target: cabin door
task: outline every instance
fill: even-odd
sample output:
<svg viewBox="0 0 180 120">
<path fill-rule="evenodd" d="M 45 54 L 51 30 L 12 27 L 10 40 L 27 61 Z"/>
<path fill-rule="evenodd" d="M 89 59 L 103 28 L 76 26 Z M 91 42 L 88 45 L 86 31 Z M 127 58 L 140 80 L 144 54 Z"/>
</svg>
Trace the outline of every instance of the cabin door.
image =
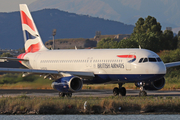
<svg viewBox="0 0 180 120">
<path fill-rule="evenodd" d="M 87 60 L 87 62 L 86 66 L 90 68 L 92 67 L 93 58 L 92 57 L 88 57 Z"/>
</svg>

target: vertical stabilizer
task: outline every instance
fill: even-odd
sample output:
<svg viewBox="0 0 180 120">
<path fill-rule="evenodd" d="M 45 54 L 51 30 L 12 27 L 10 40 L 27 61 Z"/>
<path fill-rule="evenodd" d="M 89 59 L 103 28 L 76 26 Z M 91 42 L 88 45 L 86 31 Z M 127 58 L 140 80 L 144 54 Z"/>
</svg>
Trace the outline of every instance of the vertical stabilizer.
<svg viewBox="0 0 180 120">
<path fill-rule="evenodd" d="M 44 50 L 48 50 L 47 49 L 44 45 L 39 34 L 35 24 L 32 17 L 26 4 L 20 4 L 20 11 L 21 17 L 22 27 L 24 38 L 25 45 L 25 49 L 26 53 L 31 52 L 35 52 Z"/>
</svg>

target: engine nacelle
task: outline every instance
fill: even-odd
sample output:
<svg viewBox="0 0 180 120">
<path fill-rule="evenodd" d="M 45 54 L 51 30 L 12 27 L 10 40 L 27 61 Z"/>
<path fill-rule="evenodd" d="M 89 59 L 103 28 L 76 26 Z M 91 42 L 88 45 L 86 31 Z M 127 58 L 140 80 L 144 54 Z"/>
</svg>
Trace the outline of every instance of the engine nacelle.
<svg viewBox="0 0 180 120">
<path fill-rule="evenodd" d="M 74 76 L 71 76 L 67 77 L 63 77 L 55 81 L 51 84 L 52 88 L 61 92 L 76 92 L 82 89 L 83 84 L 82 80 L 78 77 Z"/>
<path fill-rule="evenodd" d="M 163 78 L 161 79 L 150 82 L 143 83 L 145 84 L 143 86 L 145 90 L 159 90 L 163 88 L 165 84 L 165 79 Z M 139 87 L 140 87 L 140 84 L 139 83 L 135 83 L 136 86 Z"/>
</svg>

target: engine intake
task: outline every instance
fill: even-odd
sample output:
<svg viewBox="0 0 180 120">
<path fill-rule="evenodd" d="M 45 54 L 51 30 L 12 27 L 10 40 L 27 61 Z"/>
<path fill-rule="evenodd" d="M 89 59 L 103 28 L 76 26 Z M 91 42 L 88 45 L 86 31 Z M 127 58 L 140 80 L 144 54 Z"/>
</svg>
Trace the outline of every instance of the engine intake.
<svg viewBox="0 0 180 120">
<path fill-rule="evenodd" d="M 161 79 L 149 82 L 146 82 L 144 85 L 144 89 L 147 90 L 159 90 L 163 88 L 165 84 L 165 80 L 166 79 L 162 78 Z M 135 83 L 136 86 L 139 87 L 140 87 L 139 83 Z"/>
<path fill-rule="evenodd" d="M 52 88 L 57 90 L 61 92 L 76 92 L 82 89 L 83 84 L 82 80 L 78 77 L 74 76 L 70 76 L 68 77 L 63 77 L 57 80 L 51 84 Z"/>
</svg>

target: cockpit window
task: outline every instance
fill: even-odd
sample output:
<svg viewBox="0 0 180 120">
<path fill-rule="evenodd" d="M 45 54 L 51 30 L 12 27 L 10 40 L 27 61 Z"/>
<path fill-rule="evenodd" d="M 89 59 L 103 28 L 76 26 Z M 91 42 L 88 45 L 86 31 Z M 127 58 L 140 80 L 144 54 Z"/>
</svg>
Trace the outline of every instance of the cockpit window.
<svg viewBox="0 0 180 120">
<path fill-rule="evenodd" d="M 159 57 L 157 58 L 141 58 L 139 61 L 139 63 L 141 63 L 144 62 L 142 63 L 149 62 L 161 62 L 162 61 Z"/>
<path fill-rule="evenodd" d="M 156 59 L 154 58 L 148 58 L 149 60 L 149 62 L 156 62 Z"/>
<path fill-rule="evenodd" d="M 159 62 L 163 61 L 158 57 L 157 60 Z"/>
<path fill-rule="evenodd" d="M 144 62 L 148 62 L 148 58 L 146 58 L 142 61 Z"/>
<path fill-rule="evenodd" d="M 141 58 L 139 61 L 140 64 L 142 62 L 144 58 Z"/>
</svg>

